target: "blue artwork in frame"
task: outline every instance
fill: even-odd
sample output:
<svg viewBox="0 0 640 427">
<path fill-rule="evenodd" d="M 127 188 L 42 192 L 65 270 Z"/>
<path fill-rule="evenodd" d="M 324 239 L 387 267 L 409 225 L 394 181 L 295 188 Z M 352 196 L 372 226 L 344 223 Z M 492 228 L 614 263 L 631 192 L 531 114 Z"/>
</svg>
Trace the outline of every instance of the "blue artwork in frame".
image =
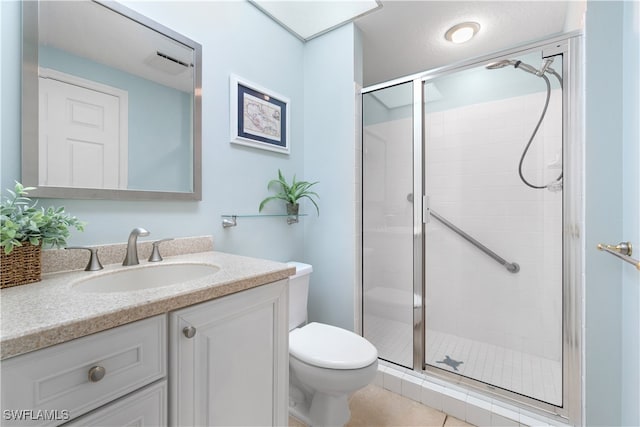
<svg viewBox="0 0 640 427">
<path fill-rule="evenodd" d="M 239 144 L 289 154 L 289 100 L 285 97 L 251 83 L 242 80 L 232 74 L 230 91 L 231 121 L 230 126 L 231 142 Z"/>
</svg>

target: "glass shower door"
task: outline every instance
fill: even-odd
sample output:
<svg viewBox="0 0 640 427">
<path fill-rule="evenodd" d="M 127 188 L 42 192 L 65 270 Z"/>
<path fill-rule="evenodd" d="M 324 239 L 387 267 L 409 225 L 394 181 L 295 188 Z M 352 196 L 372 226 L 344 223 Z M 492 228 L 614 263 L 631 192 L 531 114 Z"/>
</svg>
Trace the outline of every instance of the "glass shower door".
<svg viewBox="0 0 640 427">
<path fill-rule="evenodd" d="M 449 372 L 562 407 L 562 119 L 561 56 L 555 58 L 548 70 L 543 78 L 530 72 L 542 62 L 540 52 L 490 65 L 460 71 L 430 80 L 424 84 L 425 168 L 425 190 L 428 201 L 425 247 L 425 362 L 429 370 Z M 537 134 L 531 136 L 544 113 Z M 549 93 L 548 107 L 544 108 Z"/>
<path fill-rule="evenodd" d="M 409 82 L 363 94 L 363 325 L 363 335 L 376 346 L 381 358 L 406 367 L 413 367 L 413 190 L 413 83 Z"/>
</svg>

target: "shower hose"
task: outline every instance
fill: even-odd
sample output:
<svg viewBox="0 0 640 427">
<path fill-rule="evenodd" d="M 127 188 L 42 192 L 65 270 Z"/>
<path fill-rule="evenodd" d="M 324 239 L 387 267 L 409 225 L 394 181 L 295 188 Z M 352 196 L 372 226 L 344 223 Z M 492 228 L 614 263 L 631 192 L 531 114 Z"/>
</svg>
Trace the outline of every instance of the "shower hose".
<svg viewBox="0 0 640 427">
<path fill-rule="evenodd" d="M 543 189 L 548 188 L 550 184 L 540 186 L 532 184 L 524 177 L 523 170 L 523 164 L 528 151 L 537 133 L 546 114 L 550 100 L 551 90 L 550 80 L 543 73 L 540 77 L 545 81 L 547 89 L 545 102 L 544 107 L 541 114 L 539 119 L 523 151 L 519 162 L 519 166 L 518 170 L 520 178 L 524 184 L 532 188 L 537 189 Z M 562 172 L 554 182 L 560 181 L 564 177 Z"/>
</svg>

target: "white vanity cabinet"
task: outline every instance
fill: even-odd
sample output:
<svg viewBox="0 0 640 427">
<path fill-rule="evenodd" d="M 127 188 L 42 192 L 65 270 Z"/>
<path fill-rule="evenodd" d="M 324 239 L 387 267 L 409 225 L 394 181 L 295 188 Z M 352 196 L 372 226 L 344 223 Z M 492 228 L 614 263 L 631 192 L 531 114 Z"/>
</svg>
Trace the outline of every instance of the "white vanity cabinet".
<svg viewBox="0 0 640 427">
<path fill-rule="evenodd" d="M 170 355 L 169 378 L 169 419 L 172 426 L 201 426 L 238 425 L 247 426 L 288 425 L 288 280 L 280 281 L 254 288 L 172 312 L 169 317 Z"/>
<path fill-rule="evenodd" d="M 2 425 L 58 425 L 77 418 L 99 407 L 93 414 L 99 416 L 100 423 L 90 425 L 118 425 L 120 418 L 115 417 L 119 411 L 108 411 L 109 405 L 122 404 L 122 400 L 138 401 L 137 393 L 129 394 L 155 382 L 158 389 L 166 388 L 164 381 L 157 381 L 166 377 L 167 340 L 166 315 L 160 315 L 1 361 L 2 363 Z M 136 425 L 157 426 L 156 420 L 166 424 L 166 393 L 156 392 L 156 399 L 150 404 L 130 407 L 128 414 L 131 418 L 147 421 Z M 154 412 L 154 416 L 143 416 L 142 412 L 147 414 Z M 78 425 L 88 425 L 80 421 Z M 136 415 L 135 410 L 143 411 Z"/>
<path fill-rule="evenodd" d="M 102 426 L 106 427 L 125 426 L 154 427 L 167 426 L 167 381 L 163 380 L 155 383 L 96 410 L 86 415 L 76 419 L 64 425 L 64 427 L 97 427 Z"/>
<path fill-rule="evenodd" d="M 211 300 L 6 359 L 0 363 L 1 379 L 2 426 L 114 426 L 135 425 L 140 427 L 241 425 L 245 426 L 288 425 L 288 278 L 231 294 Z"/>
</svg>

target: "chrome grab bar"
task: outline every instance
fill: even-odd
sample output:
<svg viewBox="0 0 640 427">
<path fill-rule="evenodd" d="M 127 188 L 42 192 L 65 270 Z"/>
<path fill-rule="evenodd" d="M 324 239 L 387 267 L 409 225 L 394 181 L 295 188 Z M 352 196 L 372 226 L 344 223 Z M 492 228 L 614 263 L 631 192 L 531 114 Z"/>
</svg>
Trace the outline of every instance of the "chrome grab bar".
<svg viewBox="0 0 640 427">
<path fill-rule="evenodd" d="M 485 246 L 477 240 L 450 222 L 435 212 L 431 209 L 429 209 L 429 214 L 444 225 L 455 232 L 489 256 L 497 262 L 502 265 L 511 273 L 516 273 L 520 271 L 520 268 L 518 264 L 514 262 L 510 263 Z"/>
<path fill-rule="evenodd" d="M 632 251 L 632 246 L 630 242 L 622 242 L 617 245 L 598 244 L 597 247 L 598 250 L 607 252 L 619 258 L 624 261 L 634 265 L 636 269 L 640 271 L 640 261 L 635 259 L 631 257 Z"/>
</svg>

